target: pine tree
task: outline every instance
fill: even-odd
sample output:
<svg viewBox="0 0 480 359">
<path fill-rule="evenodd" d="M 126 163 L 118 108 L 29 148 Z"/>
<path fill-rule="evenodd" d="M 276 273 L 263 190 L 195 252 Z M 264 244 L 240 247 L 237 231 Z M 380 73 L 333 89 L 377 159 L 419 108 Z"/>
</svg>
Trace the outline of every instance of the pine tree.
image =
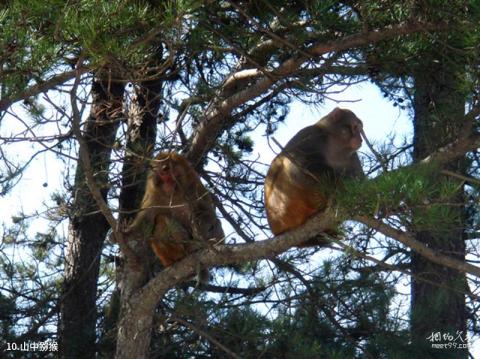
<svg viewBox="0 0 480 359">
<path fill-rule="evenodd" d="M 480 269 L 466 260 L 465 237 L 475 238 L 478 98 L 478 9 L 475 4 L 441 1 L 404 2 L 384 1 L 219 1 L 86 1 L 71 3 L 32 0 L 27 3 L 12 1 L 0 6 L 0 144 L 0 194 L 24 191 L 30 168 L 45 159 L 46 172 L 64 171 L 63 181 L 39 210 L 15 214 L 11 225 L 4 227 L 0 249 L 0 315 L 4 320 L 0 329 L 7 342 L 59 340 L 62 357 L 170 358 L 179 357 L 407 357 L 424 350 L 427 355 L 438 355 L 426 338 L 431 332 L 475 334 L 477 315 L 473 301 L 476 284 Z M 368 81 L 374 82 L 394 105 L 411 112 L 415 137 L 399 149 L 387 143 L 363 158 L 368 180 L 345 184 L 333 200 L 334 213 L 344 221 L 341 240 L 331 238 L 330 248 L 293 249 L 303 238 L 319 234 L 326 225 L 319 218 L 291 233 L 270 240 L 262 200 L 262 187 L 268 163 L 255 158 L 256 137 L 273 138 L 294 104 L 319 105 L 341 88 Z M 165 271 L 141 239 L 124 236 L 122 231 L 137 212 L 151 158 L 164 149 L 185 154 L 213 195 L 218 213 L 232 233 L 225 244 L 201 251 Z M 212 268 L 212 282 L 198 287 L 189 281 L 199 263 Z M 412 278 L 412 306 L 410 311 L 398 286 Z M 466 357 L 467 350 L 449 350 L 445 355 Z M 316 253 L 329 255 L 331 260 L 318 260 Z M 45 180 L 42 188 L 48 192 L 51 184 Z M 14 155 L 26 150 L 28 159 Z"/>
</svg>

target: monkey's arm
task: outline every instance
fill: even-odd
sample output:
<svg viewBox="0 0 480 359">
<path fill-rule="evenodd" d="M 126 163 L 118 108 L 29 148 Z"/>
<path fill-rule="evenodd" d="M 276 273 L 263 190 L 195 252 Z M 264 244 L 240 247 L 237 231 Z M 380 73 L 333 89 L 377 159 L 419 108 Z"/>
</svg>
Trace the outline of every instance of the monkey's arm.
<svg viewBox="0 0 480 359">
<path fill-rule="evenodd" d="M 205 240 L 214 240 L 218 241 L 224 239 L 224 233 L 220 222 L 217 216 L 211 195 L 203 185 L 199 179 L 196 188 L 196 197 L 191 203 L 192 218 L 201 238 Z"/>
<path fill-rule="evenodd" d="M 142 201 L 141 208 L 134 219 L 128 227 L 125 232 L 126 234 L 143 232 L 144 236 L 148 236 L 152 233 L 154 226 L 156 216 L 161 212 L 159 206 L 155 206 L 151 197 L 147 193 Z"/>
</svg>

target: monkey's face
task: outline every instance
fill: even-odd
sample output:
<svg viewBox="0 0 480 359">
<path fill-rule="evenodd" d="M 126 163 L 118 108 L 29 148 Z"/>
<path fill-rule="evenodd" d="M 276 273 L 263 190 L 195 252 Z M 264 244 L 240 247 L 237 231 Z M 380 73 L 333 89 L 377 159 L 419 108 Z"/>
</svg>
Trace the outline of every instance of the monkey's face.
<svg viewBox="0 0 480 359">
<path fill-rule="evenodd" d="M 361 146 L 362 145 L 362 141 L 363 123 L 357 118 L 351 120 L 350 127 L 350 134 L 351 132 L 350 145 L 351 149 L 354 151 L 358 150 Z"/>
<path fill-rule="evenodd" d="M 336 108 L 316 124 L 325 129 L 329 134 L 329 140 L 336 149 L 337 154 L 346 155 L 351 155 L 360 148 L 362 144 L 363 124 L 362 122 L 352 111 L 344 109 Z"/>
<path fill-rule="evenodd" d="M 162 158 L 157 158 L 154 165 L 153 169 L 153 173 L 155 184 L 158 187 L 166 194 L 172 194 L 179 185 L 179 180 L 183 178 L 186 174 L 183 166 L 177 161 L 171 157 L 166 157 Z"/>
<path fill-rule="evenodd" d="M 335 125 L 334 133 L 336 133 L 337 141 L 338 143 L 342 144 L 342 147 L 349 152 L 352 153 L 359 149 L 362 144 L 362 140 L 363 124 L 357 117 L 353 115 L 339 119 Z"/>
</svg>

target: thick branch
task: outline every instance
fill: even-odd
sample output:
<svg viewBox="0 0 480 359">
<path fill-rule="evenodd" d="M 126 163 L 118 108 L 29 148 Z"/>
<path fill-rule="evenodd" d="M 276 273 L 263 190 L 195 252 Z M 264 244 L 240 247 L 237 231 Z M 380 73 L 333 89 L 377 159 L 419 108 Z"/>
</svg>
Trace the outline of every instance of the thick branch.
<svg viewBox="0 0 480 359">
<path fill-rule="evenodd" d="M 159 300 L 169 288 L 195 274 L 199 264 L 203 267 L 209 267 L 222 265 L 239 264 L 254 260 L 265 258 L 271 258 L 303 242 L 306 238 L 310 238 L 330 227 L 335 220 L 334 214 L 330 212 L 326 212 L 316 216 L 302 227 L 281 235 L 273 239 L 265 240 L 246 244 L 230 245 L 218 245 L 213 248 L 203 250 L 193 254 L 169 267 L 165 269 L 154 278 L 139 291 L 133 295 L 130 301 L 130 306 L 134 308 L 137 306 L 148 307 L 154 307 Z"/>
<path fill-rule="evenodd" d="M 222 265 L 238 264 L 259 259 L 271 258 L 303 242 L 306 238 L 310 238 L 330 227 L 337 220 L 331 209 L 326 212 L 318 215 L 301 227 L 278 236 L 272 239 L 245 244 L 235 245 L 220 245 L 213 248 L 200 251 L 165 269 L 130 298 L 129 306 L 133 310 L 128 314 L 132 319 L 144 316 L 147 318 L 153 311 L 159 300 L 169 288 L 193 275 L 196 271 L 199 263 L 203 267 L 208 267 Z M 433 262 L 480 277 L 480 268 L 433 251 L 407 234 L 397 230 L 377 220 L 362 216 L 358 216 L 353 219 L 379 231 L 387 236 L 395 239 L 416 251 Z M 120 333 L 125 339 L 138 336 L 138 331 L 149 330 L 149 322 L 145 321 L 145 328 L 141 325 L 135 328 L 124 327 L 125 332 Z M 128 322 L 128 318 L 123 318 Z"/>
<path fill-rule="evenodd" d="M 144 300 L 152 290 L 157 293 L 164 292 L 172 286 L 195 273 L 196 267 L 198 262 L 207 267 L 221 265 L 238 264 L 263 258 L 270 258 L 283 252 L 299 244 L 306 238 L 310 238 L 321 232 L 335 221 L 332 213 L 328 212 L 317 215 L 302 227 L 276 237 L 274 239 L 239 245 L 223 245 L 207 250 L 199 252 L 176 264 L 166 269 L 143 288 L 142 292 L 137 295 Z M 437 253 L 411 237 L 406 233 L 397 230 L 377 220 L 362 216 L 358 216 L 353 219 L 379 231 L 392 238 L 397 240 L 435 262 L 480 277 L 480 268 Z M 463 155 L 470 150 L 477 148 L 480 144 L 480 135 L 472 134 L 442 148 L 421 162 L 426 163 L 433 161 L 442 164 Z M 467 119 L 472 117 L 473 113 L 469 113 Z"/>
<path fill-rule="evenodd" d="M 311 237 L 331 226 L 335 219 L 333 213 L 327 212 L 317 216 L 302 227 L 271 240 L 266 240 L 247 244 L 235 245 L 220 245 L 195 253 L 165 269 L 138 291 L 132 293 L 126 305 L 129 309 L 122 314 L 118 335 L 118 342 L 116 358 L 121 359 L 127 359 L 131 357 L 129 348 L 137 348 L 141 352 L 146 352 L 150 337 L 144 334 L 151 330 L 152 319 L 155 308 L 159 300 L 169 288 L 195 274 L 199 263 L 202 268 L 218 265 L 237 264 L 262 258 L 269 258 L 285 251 L 294 246 L 303 242 L 305 238 Z"/>
<path fill-rule="evenodd" d="M 480 133 L 473 132 L 474 124 L 477 118 L 480 114 L 480 106 L 474 106 L 470 112 L 465 115 L 462 121 L 457 121 L 463 123 L 463 127 L 457 140 L 437 150 L 421 161 L 421 163 L 436 163 L 441 165 L 446 164 L 466 154 L 467 152 L 472 151 L 480 147 Z"/>
<path fill-rule="evenodd" d="M 426 158 L 421 161 L 421 163 L 436 163 L 442 165 L 446 164 L 466 154 L 467 152 L 472 151 L 480 147 L 480 134 L 476 133 L 471 135 L 467 137 L 460 138 L 453 142 L 443 147 L 436 151 Z"/>
<path fill-rule="evenodd" d="M 233 110 L 269 90 L 273 84 L 295 73 L 310 57 L 303 56 L 289 58 L 277 68 L 268 72 L 263 72 L 257 81 L 247 88 L 223 99 L 225 93 L 223 88 L 217 96 L 220 100 L 214 104 L 206 114 L 193 137 L 187 157 L 195 165 L 200 162 L 203 157 L 212 147 L 222 131 L 231 125 L 231 121 L 227 120 Z M 319 57 L 330 52 L 341 51 L 378 42 L 401 35 L 405 35 L 428 30 L 439 30 L 445 28 L 445 24 L 411 23 L 406 23 L 374 31 L 352 35 L 333 41 L 314 45 L 309 51 L 312 57 Z M 255 70 L 248 71 L 243 69 L 240 74 L 232 75 L 226 83 L 230 89 L 237 82 L 244 81 L 246 75 L 254 78 L 260 74 Z"/>
<path fill-rule="evenodd" d="M 0 100 L 0 112 L 6 110 L 13 104 L 18 101 L 20 101 L 47 91 L 72 79 L 79 73 L 80 75 L 85 73 L 89 70 L 86 68 L 71 70 L 54 76 L 42 82 L 36 84 L 26 89 L 22 92 L 13 96 L 5 98 Z"/>
</svg>

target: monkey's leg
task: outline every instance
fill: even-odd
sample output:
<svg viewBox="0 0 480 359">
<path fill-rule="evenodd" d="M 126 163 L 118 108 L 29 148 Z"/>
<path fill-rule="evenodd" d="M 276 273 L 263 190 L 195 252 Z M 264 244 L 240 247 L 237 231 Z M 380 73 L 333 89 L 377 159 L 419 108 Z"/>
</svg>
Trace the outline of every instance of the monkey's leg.
<svg viewBox="0 0 480 359">
<path fill-rule="evenodd" d="M 176 221 L 166 216 L 158 215 L 155 220 L 155 227 L 150 242 L 151 247 L 164 266 L 167 267 L 184 258 L 188 254 L 187 251 L 186 244 L 190 238 L 188 232 Z"/>
</svg>

